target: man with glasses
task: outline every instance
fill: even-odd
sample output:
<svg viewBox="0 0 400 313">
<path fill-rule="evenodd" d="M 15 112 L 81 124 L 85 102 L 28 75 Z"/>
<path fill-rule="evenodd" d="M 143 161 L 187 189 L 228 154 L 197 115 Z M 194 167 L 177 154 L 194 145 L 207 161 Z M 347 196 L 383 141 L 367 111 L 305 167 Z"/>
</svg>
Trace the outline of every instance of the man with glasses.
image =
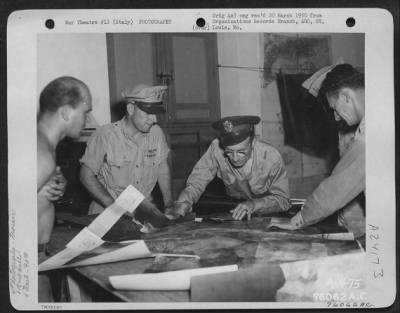
<svg viewBox="0 0 400 313">
<path fill-rule="evenodd" d="M 220 136 L 212 142 L 208 149 L 195 166 L 187 181 L 186 187 L 181 193 L 173 207 L 165 212 L 166 216 L 171 219 L 190 212 L 193 204 L 197 202 L 209 183 L 217 176 L 223 181 L 228 196 L 241 201 L 231 212 L 234 220 L 241 220 L 245 217 L 250 218 L 252 214 L 265 214 L 286 211 L 290 208 L 287 176 L 283 161 L 279 152 L 271 146 L 256 139 L 255 135 L 254 126 L 260 122 L 260 118 L 256 116 L 233 116 L 222 118 L 214 123 L 212 127 L 220 132 Z"/>
</svg>

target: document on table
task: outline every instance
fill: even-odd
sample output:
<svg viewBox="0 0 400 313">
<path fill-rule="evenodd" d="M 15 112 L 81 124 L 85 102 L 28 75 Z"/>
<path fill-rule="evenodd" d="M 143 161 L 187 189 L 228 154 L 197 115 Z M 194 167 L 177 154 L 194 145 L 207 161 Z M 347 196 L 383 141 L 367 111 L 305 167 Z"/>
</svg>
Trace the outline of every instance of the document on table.
<svg viewBox="0 0 400 313">
<path fill-rule="evenodd" d="M 84 252 L 85 251 L 89 251 L 99 246 L 104 243 L 104 241 L 86 227 L 85 227 L 68 243 L 67 243 L 66 247 L 71 249 L 80 251 Z"/>
<path fill-rule="evenodd" d="M 101 246 L 95 249 L 89 253 L 82 253 L 76 258 L 65 264 L 62 268 L 70 267 L 74 267 L 107 263 L 115 262 L 119 261 L 135 259 L 151 257 L 153 256 L 152 254 L 143 240 L 139 240 L 135 242 L 129 244 L 117 243 L 110 243 L 106 242 Z"/>
<path fill-rule="evenodd" d="M 111 227 L 119 220 L 121 216 L 127 212 L 133 213 L 139 205 L 145 198 L 138 190 L 131 185 L 129 185 L 119 196 L 112 205 L 106 208 L 88 227 L 95 234 L 100 237 L 104 236 Z"/>
<path fill-rule="evenodd" d="M 131 247 L 119 246 L 122 251 L 115 251 L 115 245 L 112 253 L 110 245 L 104 250 L 104 241 L 100 238 L 105 235 L 110 228 L 115 224 L 124 213 L 128 212 L 133 213 L 138 206 L 143 201 L 144 197 L 140 192 L 130 184 L 119 196 L 112 205 L 108 207 L 87 227 L 83 229 L 67 244 L 65 249 L 38 265 L 38 270 L 42 271 L 59 268 L 76 258 L 84 252 L 93 251 L 98 247 L 97 254 L 92 255 L 95 263 L 87 263 L 91 258 L 85 260 L 84 265 L 104 263 L 149 256 L 150 254 L 144 242 L 140 245 L 135 244 Z M 99 252 L 104 251 L 104 255 L 100 256 Z M 74 266 L 74 262 L 67 266 Z M 78 263 L 81 264 L 82 260 Z"/>
<path fill-rule="evenodd" d="M 99 264 L 110 263 L 120 261 L 151 257 L 155 256 L 150 251 L 143 240 L 139 240 L 132 243 L 105 242 L 101 245 L 89 251 L 76 250 L 68 247 L 39 265 L 39 271 L 43 271 L 61 268 L 74 267 Z"/>
</svg>

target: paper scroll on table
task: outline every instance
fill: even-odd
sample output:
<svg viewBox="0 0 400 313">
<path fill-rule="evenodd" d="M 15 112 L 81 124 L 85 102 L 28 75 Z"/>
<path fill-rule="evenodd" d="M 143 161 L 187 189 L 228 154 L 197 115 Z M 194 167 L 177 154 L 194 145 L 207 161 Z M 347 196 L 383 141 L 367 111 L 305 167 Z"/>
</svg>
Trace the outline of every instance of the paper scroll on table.
<svg viewBox="0 0 400 313">
<path fill-rule="evenodd" d="M 148 290 L 146 291 L 155 290 L 173 291 L 184 290 L 189 290 L 190 286 L 191 278 L 196 276 L 238 271 L 238 265 L 228 265 L 226 266 L 222 266 L 182 270 L 159 273 L 123 275 L 109 277 L 111 285 L 118 290 Z"/>
<path fill-rule="evenodd" d="M 108 207 L 87 227 L 83 229 L 67 244 L 65 249 L 41 263 L 38 268 L 39 272 L 63 267 L 69 262 L 71 263 L 66 266 L 78 266 L 74 260 L 83 254 L 94 251 L 102 247 L 106 243 L 101 239 L 107 232 L 126 212 L 133 213 L 145 197 L 136 189 L 130 184 L 119 196 L 112 205 Z M 79 265 L 84 265 L 104 263 L 150 256 L 147 246 L 142 241 L 142 244 L 135 243 L 128 246 L 115 246 L 122 251 L 113 251 L 112 247 L 108 247 L 108 253 L 98 254 L 95 253 L 85 260 L 79 260 Z"/>
</svg>

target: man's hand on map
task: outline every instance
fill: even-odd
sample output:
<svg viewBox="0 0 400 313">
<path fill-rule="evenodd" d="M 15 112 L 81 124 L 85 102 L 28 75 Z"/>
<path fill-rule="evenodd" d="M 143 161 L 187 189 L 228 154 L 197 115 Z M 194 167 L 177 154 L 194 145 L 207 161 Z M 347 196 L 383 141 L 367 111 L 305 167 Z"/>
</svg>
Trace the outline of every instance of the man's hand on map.
<svg viewBox="0 0 400 313">
<path fill-rule="evenodd" d="M 277 228 L 287 230 L 295 230 L 303 227 L 304 223 L 300 211 L 299 213 L 294 216 L 295 217 L 289 218 L 273 217 L 267 227 L 269 229 L 273 228 Z"/>
<path fill-rule="evenodd" d="M 171 220 L 179 218 L 181 216 L 183 216 L 192 211 L 192 206 L 190 203 L 186 202 L 175 202 L 173 206 L 168 208 L 166 208 L 165 213 L 164 213 L 167 218 Z"/>
<path fill-rule="evenodd" d="M 249 221 L 251 218 L 251 214 L 254 212 L 255 208 L 253 201 L 244 201 L 246 202 L 239 203 L 235 208 L 229 212 L 232 213 L 232 216 L 234 220 L 242 220 L 245 216 Z"/>
</svg>

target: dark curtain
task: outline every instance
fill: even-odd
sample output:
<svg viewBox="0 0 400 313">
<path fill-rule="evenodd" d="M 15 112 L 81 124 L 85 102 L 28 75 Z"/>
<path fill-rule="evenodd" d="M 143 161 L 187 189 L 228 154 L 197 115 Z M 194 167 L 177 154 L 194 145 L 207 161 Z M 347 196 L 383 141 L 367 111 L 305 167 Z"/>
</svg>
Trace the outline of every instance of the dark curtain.
<svg viewBox="0 0 400 313">
<path fill-rule="evenodd" d="M 332 110 L 328 108 L 327 101 L 323 99 L 317 99 L 304 88 L 300 85 L 311 75 L 299 74 L 287 74 L 279 73 L 277 76 L 277 82 L 282 112 L 283 125 L 284 129 L 285 144 L 292 146 L 301 151 L 306 151 L 311 154 L 322 156 L 333 149 L 337 149 L 338 142 L 337 137 L 337 129 Z"/>
</svg>

